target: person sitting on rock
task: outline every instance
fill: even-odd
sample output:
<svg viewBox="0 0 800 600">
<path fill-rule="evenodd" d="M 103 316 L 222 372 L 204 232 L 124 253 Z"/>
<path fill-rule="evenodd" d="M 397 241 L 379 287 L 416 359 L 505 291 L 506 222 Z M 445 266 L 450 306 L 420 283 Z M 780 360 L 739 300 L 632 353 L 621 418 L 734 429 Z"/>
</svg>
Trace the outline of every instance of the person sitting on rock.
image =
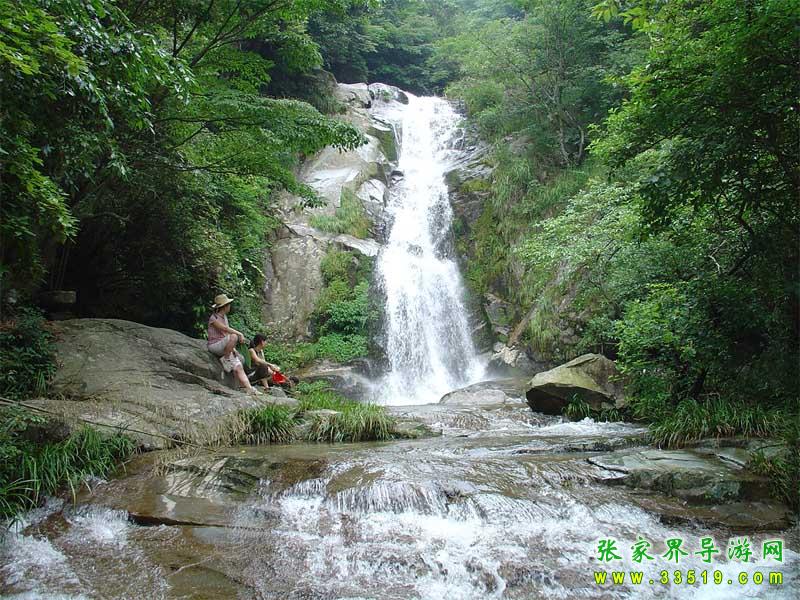
<svg viewBox="0 0 800 600">
<path fill-rule="evenodd" d="M 288 384 L 291 388 L 290 380 L 283 376 L 279 366 L 268 362 L 264 357 L 264 349 L 266 345 L 266 337 L 262 334 L 256 334 L 253 338 L 250 344 L 249 351 L 251 366 L 251 372 L 248 376 L 251 383 L 260 382 L 265 389 L 269 390 L 269 382 L 278 385 Z"/>
<path fill-rule="evenodd" d="M 225 294 L 219 294 L 214 300 L 212 307 L 213 311 L 208 322 L 208 340 L 207 347 L 210 352 L 219 358 L 225 372 L 233 372 L 236 379 L 243 388 L 249 393 L 257 393 L 251 385 L 244 370 L 240 356 L 236 351 L 236 343 L 243 343 L 245 339 L 242 333 L 230 327 L 227 316 L 230 311 L 233 300 L 228 298 Z"/>
</svg>

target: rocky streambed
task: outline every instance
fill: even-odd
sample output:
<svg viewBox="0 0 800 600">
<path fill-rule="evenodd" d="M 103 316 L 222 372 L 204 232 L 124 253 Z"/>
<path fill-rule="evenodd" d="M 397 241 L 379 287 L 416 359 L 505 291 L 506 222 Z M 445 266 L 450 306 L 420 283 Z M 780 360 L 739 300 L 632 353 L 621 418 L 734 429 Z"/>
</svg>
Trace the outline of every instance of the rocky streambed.
<svg viewBox="0 0 800 600">
<path fill-rule="evenodd" d="M 448 396 L 439 404 L 390 408 L 400 420 L 424 424 L 441 434 L 420 439 L 378 443 L 221 448 L 214 452 L 185 455 L 155 452 L 138 457 L 114 480 L 92 483 L 71 506 L 54 501 L 33 514 L 2 542 L 1 592 L 12 597 L 121 598 L 432 598 L 737 597 L 792 598 L 800 576 L 800 537 L 784 507 L 769 500 L 762 481 L 742 467 L 743 448 L 709 442 L 683 451 L 660 451 L 644 444 L 644 429 L 625 423 L 573 422 L 531 411 L 512 382 L 476 386 Z M 659 584 L 662 569 L 720 572 L 726 584 Z M 595 584 L 595 570 L 643 570 L 645 584 Z M 757 561 L 746 563 L 726 558 L 728 540 L 748 537 Z M 694 554 L 702 537 L 712 537 L 723 552 L 710 565 Z M 680 538 L 689 554 L 676 565 L 665 560 L 666 539 Z M 783 563 L 762 559 L 762 542 L 775 539 L 784 540 Z M 613 539 L 622 559 L 609 564 L 598 560 L 598 540 Z M 652 562 L 633 563 L 631 546 L 641 538 L 651 543 Z M 756 572 L 782 572 L 783 585 L 753 584 Z M 748 573 L 748 584 L 739 584 L 740 573 Z"/>
</svg>

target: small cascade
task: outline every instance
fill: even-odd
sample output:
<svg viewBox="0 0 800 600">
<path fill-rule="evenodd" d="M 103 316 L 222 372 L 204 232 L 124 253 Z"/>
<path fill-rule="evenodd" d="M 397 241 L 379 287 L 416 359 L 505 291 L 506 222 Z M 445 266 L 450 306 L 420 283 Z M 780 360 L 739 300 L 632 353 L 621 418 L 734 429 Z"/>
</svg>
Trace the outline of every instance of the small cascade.
<svg viewBox="0 0 800 600">
<path fill-rule="evenodd" d="M 385 292 L 385 348 L 391 369 L 381 384 L 377 400 L 387 404 L 422 404 L 435 402 L 447 392 L 482 379 L 485 369 L 478 359 L 468 323 L 462 279 L 451 249 L 452 212 L 444 176 L 448 164 L 456 154 L 450 146 L 458 127 L 459 117 L 448 102 L 440 98 L 409 96 L 409 103 L 401 115 L 403 136 L 398 168 L 405 176 L 392 191 L 388 213 L 391 226 L 386 246 L 379 256 L 376 270 Z"/>
</svg>

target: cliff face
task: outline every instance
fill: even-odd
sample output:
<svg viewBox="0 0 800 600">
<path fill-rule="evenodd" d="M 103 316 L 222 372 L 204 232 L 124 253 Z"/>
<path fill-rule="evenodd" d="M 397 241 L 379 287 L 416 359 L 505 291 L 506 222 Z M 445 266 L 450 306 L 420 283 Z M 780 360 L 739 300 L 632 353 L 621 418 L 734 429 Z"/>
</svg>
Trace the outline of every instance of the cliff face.
<svg viewBox="0 0 800 600">
<path fill-rule="evenodd" d="M 346 108 L 344 119 L 357 126 L 365 135 L 367 143 L 356 150 L 343 152 L 329 147 L 309 158 L 303 165 L 297 179 L 314 189 L 322 201 L 322 205 L 312 208 L 305 206 L 301 198 L 285 193 L 280 199 L 280 215 L 283 225 L 265 260 L 264 270 L 267 277 L 263 292 L 263 320 L 275 336 L 287 340 L 302 340 L 311 337 L 310 322 L 323 287 L 321 262 L 331 248 L 350 250 L 372 258 L 376 255 L 385 234 L 384 211 L 388 198 L 388 187 L 397 159 L 397 139 L 400 134 L 380 114 L 408 101 L 406 95 L 399 89 L 381 84 L 336 84 L 335 96 Z"/>
<path fill-rule="evenodd" d="M 490 364 L 500 370 L 526 376 L 544 370 L 579 355 L 580 330 L 585 319 L 573 309 L 575 288 L 558 272 L 545 284 L 541 297 L 525 301 L 526 268 L 513 254 L 513 241 L 509 242 L 499 232 L 504 229 L 513 230 L 492 208 L 494 163 L 491 146 L 479 140 L 478 136 L 467 128 L 460 143 L 465 153 L 461 160 L 454 164 L 447 178 L 455 218 L 454 231 L 456 246 L 470 290 L 470 307 L 476 339 L 484 349 L 491 348 Z"/>
<path fill-rule="evenodd" d="M 348 250 L 370 258 L 377 255 L 387 233 L 386 208 L 390 185 L 404 176 L 397 170 L 398 150 L 403 133 L 390 115 L 409 100 L 400 89 L 381 84 L 337 84 L 333 93 L 346 108 L 343 118 L 360 128 L 368 142 L 354 151 L 341 152 L 330 147 L 307 159 L 298 173 L 298 180 L 316 190 L 322 202 L 318 207 L 306 207 L 302 199 L 286 193 L 278 199 L 282 224 L 264 262 L 266 281 L 263 291 L 263 320 L 275 338 L 287 341 L 312 339 L 312 319 L 324 286 L 321 265 L 325 255 L 333 249 Z M 453 230 L 454 245 L 469 287 L 467 303 L 472 331 L 478 349 L 491 355 L 491 363 L 501 370 L 528 376 L 578 354 L 572 351 L 579 340 L 580 317 L 571 313 L 571 295 L 556 275 L 547 288 L 547 298 L 532 304 L 520 302 L 514 291 L 524 286 L 524 268 L 511 257 L 503 274 L 477 286 L 471 273 L 483 267 L 486 257 L 481 255 L 478 238 L 501 224 L 490 221 L 493 167 L 490 146 L 467 127 L 453 143 L 462 151 L 445 176 L 454 217 Z M 547 325 L 557 338 L 554 350 L 537 347 L 535 330 L 546 315 L 551 321 Z M 553 325 L 553 308 L 557 314 Z"/>
</svg>

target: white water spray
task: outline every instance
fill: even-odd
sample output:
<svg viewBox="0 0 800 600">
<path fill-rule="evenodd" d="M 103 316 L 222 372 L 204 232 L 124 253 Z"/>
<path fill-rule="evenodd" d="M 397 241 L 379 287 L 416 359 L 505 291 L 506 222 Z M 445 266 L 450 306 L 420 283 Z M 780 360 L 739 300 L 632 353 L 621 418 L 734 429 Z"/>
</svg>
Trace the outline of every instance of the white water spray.
<svg viewBox="0 0 800 600">
<path fill-rule="evenodd" d="M 377 270 L 385 289 L 386 352 L 392 368 L 382 383 L 379 397 L 387 404 L 421 404 L 435 402 L 447 392 L 480 380 L 485 369 L 478 359 L 472 339 L 464 303 L 464 289 L 458 267 L 448 249 L 452 215 L 444 176 L 449 160 L 454 159 L 454 150 L 447 145 L 453 138 L 460 119 L 448 102 L 439 98 L 409 96 L 409 103 L 403 112 L 402 133 L 399 166 L 405 177 L 392 192 L 388 212 L 392 224 L 386 247 L 379 256 Z"/>
</svg>

